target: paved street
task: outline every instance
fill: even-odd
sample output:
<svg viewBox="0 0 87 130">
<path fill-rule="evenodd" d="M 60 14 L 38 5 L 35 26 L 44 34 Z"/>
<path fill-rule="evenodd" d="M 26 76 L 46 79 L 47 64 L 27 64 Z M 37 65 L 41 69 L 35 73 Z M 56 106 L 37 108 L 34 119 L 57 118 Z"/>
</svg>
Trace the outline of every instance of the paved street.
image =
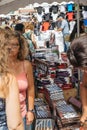
<svg viewBox="0 0 87 130">
<path fill-rule="evenodd" d="M 29 0 L 14 0 L 16 1 L 11 2 L 8 4 L 7 4 L 0 6 L 0 14 L 6 14 L 10 12 L 11 11 L 17 10 L 19 7 L 24 7 L 28 5 L 29 4 Z"/>
</svg>

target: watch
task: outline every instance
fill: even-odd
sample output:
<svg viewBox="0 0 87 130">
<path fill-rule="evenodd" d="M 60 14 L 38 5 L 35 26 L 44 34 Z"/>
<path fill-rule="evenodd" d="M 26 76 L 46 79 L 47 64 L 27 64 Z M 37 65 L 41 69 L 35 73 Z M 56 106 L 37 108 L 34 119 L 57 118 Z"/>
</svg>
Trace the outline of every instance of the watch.
<svg viewBox="0 0 87 130">
<path fill-rule="evenodd" d="M 30 112 L 34 114 L 35 114 L 35 110 L 33 109 L 27 111 Z"/>
</svg>

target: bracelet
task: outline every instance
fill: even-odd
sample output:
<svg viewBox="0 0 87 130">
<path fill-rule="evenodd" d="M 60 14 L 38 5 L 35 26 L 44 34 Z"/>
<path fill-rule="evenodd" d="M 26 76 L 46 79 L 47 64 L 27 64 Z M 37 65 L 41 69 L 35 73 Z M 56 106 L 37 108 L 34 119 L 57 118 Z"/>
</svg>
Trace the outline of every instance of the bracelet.
<svg viewBox="0 0 87 130">
<path fill-rule="evenodd" d="M 28 110 L 28 112 L 30 112 L 34 114 L 35 114 L 35 110 L 33 108 L 32 110 Z"/>
</svg>

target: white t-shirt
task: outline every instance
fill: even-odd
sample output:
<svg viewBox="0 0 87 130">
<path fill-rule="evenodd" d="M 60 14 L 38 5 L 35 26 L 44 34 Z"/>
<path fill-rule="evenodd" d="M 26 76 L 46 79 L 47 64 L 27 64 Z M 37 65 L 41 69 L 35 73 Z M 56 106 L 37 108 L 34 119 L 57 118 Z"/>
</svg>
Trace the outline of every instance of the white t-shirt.
<svg viewBox="0 0 87 130">
<path fill-rule="evenodd" d="M 87 11 L 83 10 L 82 13 L 84 19 L 87 19 Z"/>
<path fill-rule="evenodd" d="M 45 13 L 49 13 L 49 10 L 50 6 L 48 4 L 47 6 L 43 6 Z"/>
<path fill-rule="evenodd" d="M 70 21 L 69 23 L 70 27 L 69 32 L 71 34 L 76 22 L 74 21 Z"/>
<path fill-rule="evenodd" d="M 38 12 L 36 15 L 38 22 L 42 22 L 43 12 L 42 14 L 38 14 Z"/>
<path fill-rule="evenodd" d="M 59 8 L 60 12 L 66 13 L 66 10 L 64 5 L 60 5 Z"/>
<path fill-rule="evenodd" d="M 58 14 L 56 14 L 52 13 L 53 22 L 54 21 L 56 21 Z"/>
</svg>

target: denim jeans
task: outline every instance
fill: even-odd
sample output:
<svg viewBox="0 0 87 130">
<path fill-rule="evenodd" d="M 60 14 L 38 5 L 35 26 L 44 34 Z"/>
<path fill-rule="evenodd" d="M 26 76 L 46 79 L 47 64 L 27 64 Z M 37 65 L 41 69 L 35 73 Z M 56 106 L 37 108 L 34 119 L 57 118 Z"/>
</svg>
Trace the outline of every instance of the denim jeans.
<svg viewBox="0 0 87 130">
<path fill-rule="evenodd" d="M 7 130 L 9 129 L 5 126 L 1 126 L 0 129 L 1 130 Z"/>
<path fill-rule="evenodd" d="M 1 98 L 0 99 L 0 130 L 8 130 L 6 122 L 7 122 L 6 118 L 6 114 L 5 107 L 6 109 L 5 103 L 5 99 Z"/>
<path fill-rule="evenodd" d="M 68 50 L 70 45 L 69 38 L 69 34 L 65 34 L 67 35 L 64 35 L 64 52 L 68 52 L 66 51 Z"/>
<path fill-rule="evenodd" d="M 70 42 L 66 42 L 65 40 L 64 51 L 67 52 L 70 46 Z"/>
</svg>

